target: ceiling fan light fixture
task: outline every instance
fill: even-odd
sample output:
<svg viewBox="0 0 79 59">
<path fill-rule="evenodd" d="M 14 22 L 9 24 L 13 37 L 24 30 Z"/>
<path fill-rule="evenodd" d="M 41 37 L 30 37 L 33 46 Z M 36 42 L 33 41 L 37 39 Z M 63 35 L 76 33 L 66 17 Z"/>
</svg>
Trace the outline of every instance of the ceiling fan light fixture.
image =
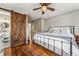
<svg viewBox="0 0 79 59">
<path fill-rule="evenodd" d="M 42 11 L 46 11 L 47 10 L 47 6 L 42 6 Z"/>
<path fill-rule="evenodd" d="M 47 10 L 54 11 L 55 9 L 47 6 L 51 4 L 52 3 L 40 3 L 41 7 L 36 8 L 32 9 L 35 10 L 33 11 L 41 9 L 43 15 L 44 13 L 45 15 L 45 13 Z"/>
</svg>

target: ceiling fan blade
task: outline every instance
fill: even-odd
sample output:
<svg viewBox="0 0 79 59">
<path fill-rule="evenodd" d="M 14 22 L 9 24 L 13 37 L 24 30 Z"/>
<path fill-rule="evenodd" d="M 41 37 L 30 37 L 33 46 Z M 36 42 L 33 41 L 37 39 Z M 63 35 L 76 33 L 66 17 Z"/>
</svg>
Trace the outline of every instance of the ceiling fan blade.
<svg viewBox="0 0 79 59">
<path fill-rule="evenodd" d="M 42 7 L 43 6 L 47 6 L 51 4 L 52 3 L 40 3 Z"/>
<path fill-rule="evenodd" d="M 43 14 L 46 12 L 42 11 L 42 15 Z"/>
<path fill-rule="evenodd" d="M 41 6 L 44 6 L 44 3 L 40 3 Z"/>
<path fill-rule="evenodd" d="M 46 6 L 50 5 L 52 3 L 46 3 Z"/>
<path fill-rule="evenodd" d="M 33 10 L 37 10 L 42 8 L 40 7 L 38 8 L 33 9 Z"/>
<path fill-rule="evenodd" d="M 48 7 L 46 8 L 52 11 L 56 10 L 53 8 Z"/>
</svg>

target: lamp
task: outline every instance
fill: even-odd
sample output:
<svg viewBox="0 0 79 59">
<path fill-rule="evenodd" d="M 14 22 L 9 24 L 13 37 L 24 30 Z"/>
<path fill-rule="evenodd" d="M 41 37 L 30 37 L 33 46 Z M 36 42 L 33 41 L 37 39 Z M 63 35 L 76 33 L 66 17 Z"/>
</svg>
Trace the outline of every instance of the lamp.
<svg viewBox="0 0 79 59">
<path fill-rule="evenodd" d="M 47 6 L 42 6 L 42 11 L 46 11 L 47 10 Z"/>
</svg>

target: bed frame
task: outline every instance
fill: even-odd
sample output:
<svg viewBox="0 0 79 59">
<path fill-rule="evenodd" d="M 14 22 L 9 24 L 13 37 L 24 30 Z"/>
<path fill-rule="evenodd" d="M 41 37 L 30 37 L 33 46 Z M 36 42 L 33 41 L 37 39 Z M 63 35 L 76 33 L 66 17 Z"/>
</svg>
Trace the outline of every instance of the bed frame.
<svg viewBox="0 0 79 59">
<path fill-rule="evenodd" d="M 64 53 L 63 48 L 63 43 L 70 44 L 70 50 L 69 55 L 72 56 L 72 39 L 74 38 L 70 37 L 69 37 L 70 39 L 70 43 L 57 40 L 53 39 L 52 38 L 53 42 L 53 46 L 51 47 L 53 47 L 53 51 L 55 51 L 55 47 L 56 49 L 55 44 L 56 41 L 61 42 L 61 56 L 63 56 L 63 51 Z M 70 28 L 70 32 L 74 35 L 75 31 L 75 27 L 73 26 L 57 26 L 53 27 L 49 27 L 49 29 L 53 28 Z M 50 38 L 43 37 L 39 36 L 37 37 L 40 37 L 40 40 L 37 39 L 37 42 L 41 42 L 39 43 L 42 44 L 41 38 L 49 39 L 48 40 L 48 50 L 49 48 L 49 42 Z M 45 47 L 46 44 L 44 40 L 43 44 Z M 65 37 L 66 39 L 68 38 L 66 37 Z M 36 39 L 33 40 L 36 41 Z M 65 29 L 63 29 L 63 30 L 64 30 Z"/>
</svg>

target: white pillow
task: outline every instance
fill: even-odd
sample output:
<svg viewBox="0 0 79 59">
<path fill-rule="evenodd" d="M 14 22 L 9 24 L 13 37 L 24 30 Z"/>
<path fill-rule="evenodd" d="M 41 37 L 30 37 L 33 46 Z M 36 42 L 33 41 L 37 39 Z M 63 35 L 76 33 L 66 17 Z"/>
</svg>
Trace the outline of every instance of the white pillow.
<svg viewBox="0 0 79 59">
<path fill-rule="evenodd" d="M 58 28 L 52 28 L 48 31 L 51 33 L 51 32 L 54 33 L 60 33 L 62 31 Z"/>
<path fill-rule="evenodd" d="M 70 28 L 68 27 L 63 27 L 65 28 L 61 27 L 63 28 L 58 27 L 60 28 L 50 28 L 48 32 L 53 33 L 64 33 L 71 34 Z"/>
</svg>

